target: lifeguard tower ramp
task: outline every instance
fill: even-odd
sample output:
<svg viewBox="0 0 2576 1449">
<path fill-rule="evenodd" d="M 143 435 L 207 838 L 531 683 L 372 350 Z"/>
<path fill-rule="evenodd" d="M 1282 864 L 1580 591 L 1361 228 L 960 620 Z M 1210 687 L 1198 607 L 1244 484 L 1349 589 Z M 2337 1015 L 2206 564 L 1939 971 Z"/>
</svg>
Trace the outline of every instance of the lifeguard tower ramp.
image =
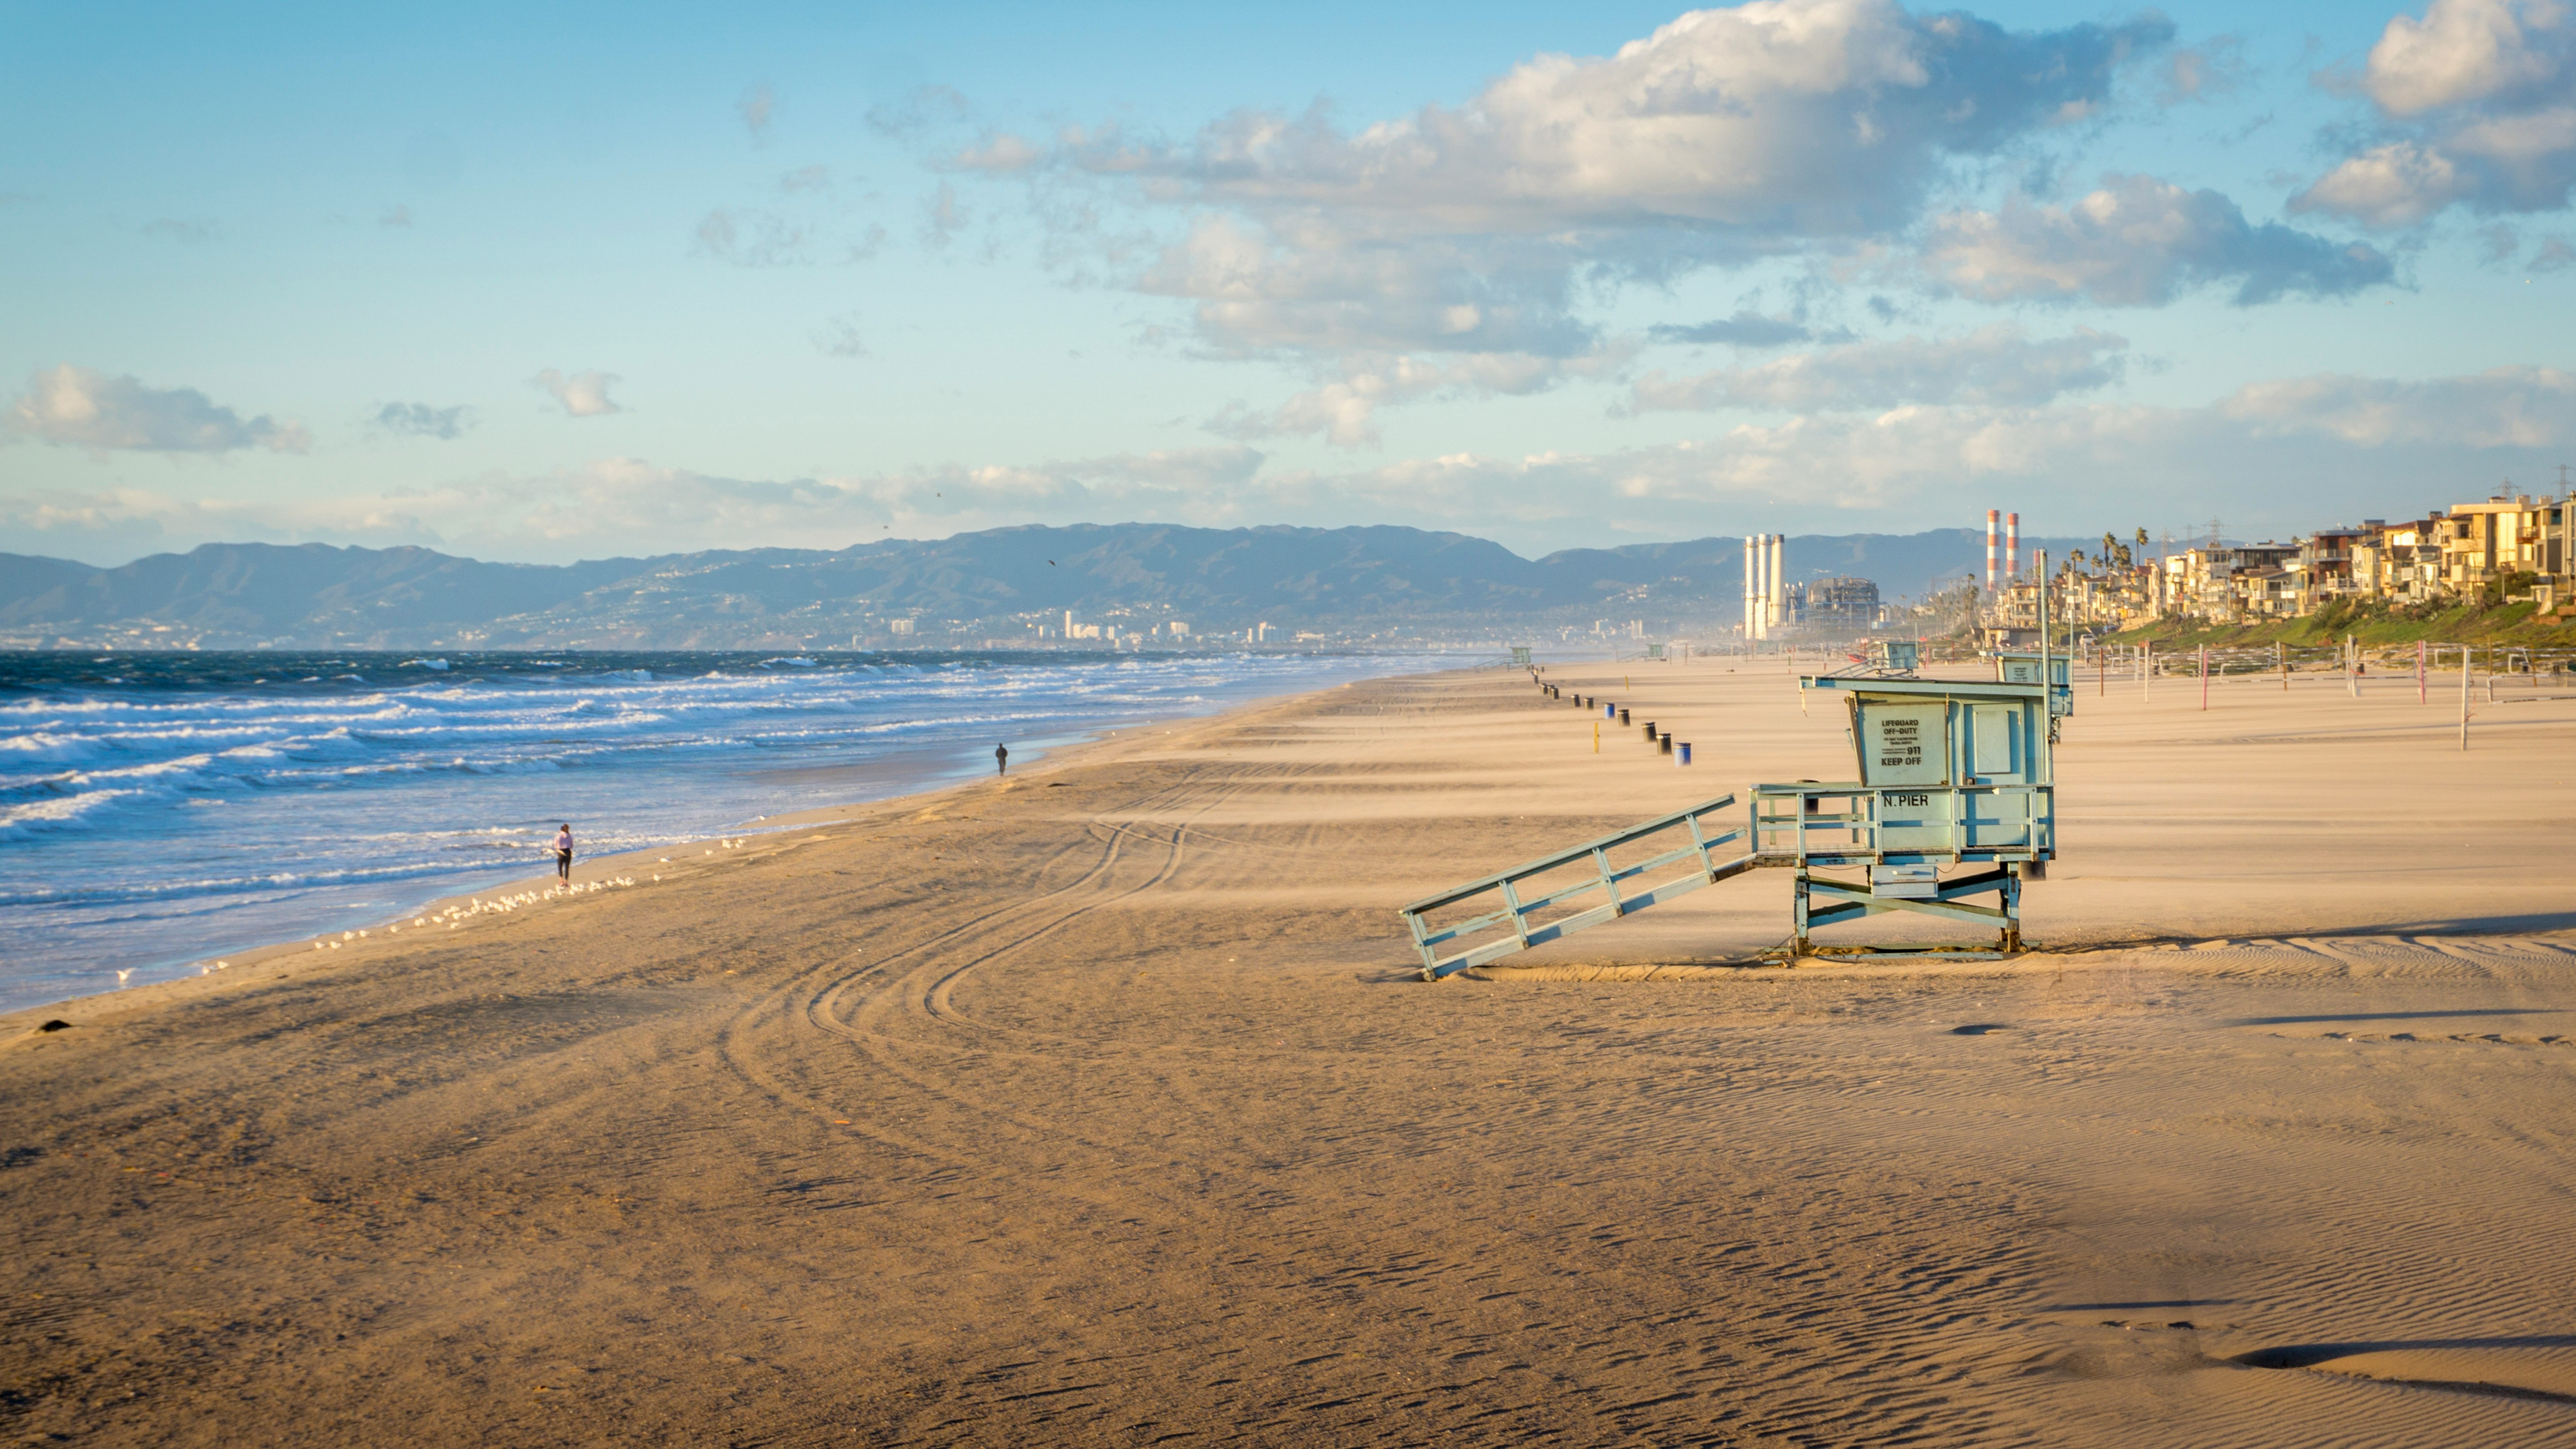
<svg viewBox="0 0 2576 1449">
<path fill-rule="evenodd" d="M 1647 908 L 1732 877 L 1754 864 L 1749 854 L 1721 850 L 1745 839 L 1745 830 L 1725 828 L 1718 817 L 1737 803 L 1732 794 L 1519 865 L 1408 905 L 1402 912 L 1421 958 L 1424 981 L 1435 981 Z M 1431 917 L 1464 905 L 1478 914 L 1435 929 Z M 1644 879 L 1665 872 L 1660 882 Z"/>
<path fill-rule="evenodd" d="M 1403 907 L 1425 980 L 1434 981 L 1609 922 L 1759 867 L 1794 870 L 1792 933 L 1777 956 L 2021 951 L 2020 889 L 2055 852 L 2052 726 L 2044 685 L 1814 676 L 1802 687 L 1847 693 L 1859 780 L 1755 785 L 1742 829 L 1721 828 L 1732 794 L 1551 854 Z M 1821 927 L 1895 911 L 1995 930 L 1993 946 L 1933 942 L 1819 948 L 1812 934 Z M 1452 924 L 1435 923 L 1462 907 L 1477 912 Z M 1721 848 L 1749 841 L 1741 855 Z"/>
</svg>

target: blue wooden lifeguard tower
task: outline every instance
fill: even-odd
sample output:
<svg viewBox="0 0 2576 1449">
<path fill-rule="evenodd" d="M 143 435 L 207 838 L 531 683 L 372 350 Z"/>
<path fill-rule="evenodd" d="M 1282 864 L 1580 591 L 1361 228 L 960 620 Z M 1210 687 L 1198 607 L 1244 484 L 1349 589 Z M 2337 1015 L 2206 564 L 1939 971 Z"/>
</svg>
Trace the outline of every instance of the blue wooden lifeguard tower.
<svg viewBox="0 0 2576 1449">
<path fill-rule="evenodd" d="M 1402 908 L 1427 980 L 1435 980 L 1619 918 L 1756 868 L 1794 871 L 1792 934 L 1773 957 L 1970 952 L 2011 954 L 2025 949 L 2020 916 L 2021 885 L 2039 874 L 2055 851 L 2052 691 L 2044 658 L 2030 682 L 1958 681 L 1827 675 L 1802 678 L 1801 688 L 1842 693 L 1848 701 L 1855 779 L 1754 785 L 1741 830 L 1720 823 L 1737 798 L 1728 795 L 1511 868 Z M 1887 913 L 1919 915 L 1995 931 L 1993 945 L 1945 943 L 1817 945 L 1816 929 Z M 1461 906 L 1479 912 L 1452 925 L 1434 921 Z"/>
<path fill-rule="evenodd" d="M 1889 912 L 1914 913 L 1997 930 L 1996 951 L 2023 950 L 2019 912 L 2020 886 L 2053 856 L 2055 844 L 2053 753 L 2046 695 L 2039 684 L 1821 677 L 1803 680 L 1804 687 L 1847 693 L 1858 779 L 1845 783 L 1758 784 L 1752 789 L 1752 864 L 1794 870 L 1793 933 L 1784 950 L 1791 958 L 1841 949 L 1892 952 L 1960 949 L 1930 945 L 1818 948 L 1811 937 L 1817 927 Z M 1967 903 L 1986 894 L 1998 897 L 1993 906 Z"/>
</svg>

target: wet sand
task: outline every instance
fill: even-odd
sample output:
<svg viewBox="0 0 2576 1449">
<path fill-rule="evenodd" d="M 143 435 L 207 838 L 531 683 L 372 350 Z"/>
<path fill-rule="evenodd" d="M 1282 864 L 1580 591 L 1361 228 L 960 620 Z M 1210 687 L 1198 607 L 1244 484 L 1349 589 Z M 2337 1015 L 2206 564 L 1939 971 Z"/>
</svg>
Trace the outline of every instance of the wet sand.
<svg viewBox="0 0 2576 1449">
<path fill-rule="evenodd" d="M 2562 866 L 2576 798 L 2576 699 L 2485 704 L 2464 754 L 2440 679 L 2424 707 L 2407 681 L 2220 682 L 2205 714 L 2189 681 L 2085 687 L 2059 755 L 2063 856 L 2024 899 L 2037 954 L 1989 965 L 1742 967 L 1788 929 L 1785 877 L 1762 871 L 1472 977 L 1422 984 L 1394 907 L 1455 882 L 1754 781 L 1849 776 L 1839 708 L 1777 673 L 1702 663 L 1559 669 L 1551 678 L 1640 707 L 1699 748 L 1687 771 L 1500 672 L 1369 683 L 1106 741 L 1018 777 L 860 809 L 662 867 L 662 881 L 0 1019 L 0 1422 L 29 1441 L 115 1444 L 1958 1443 L 2247 1445 L 2576 1443 L 2575 902 Z"/>
</svg>

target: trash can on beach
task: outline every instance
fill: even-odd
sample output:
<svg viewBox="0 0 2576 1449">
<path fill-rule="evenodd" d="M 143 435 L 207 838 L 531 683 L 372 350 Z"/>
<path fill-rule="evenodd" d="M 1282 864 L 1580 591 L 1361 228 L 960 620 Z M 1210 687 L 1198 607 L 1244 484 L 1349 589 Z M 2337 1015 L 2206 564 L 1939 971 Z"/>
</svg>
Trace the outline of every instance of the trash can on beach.
<svg viewBox="0 0 2576 1449">
<path fill-rule="evenodd" d="M 1680 742 L 1676 747 L 1676 767 L 1685 767 L 1690 765 L 1692 761 L 1692 745 L 1688 742 Z"/>
</svg>

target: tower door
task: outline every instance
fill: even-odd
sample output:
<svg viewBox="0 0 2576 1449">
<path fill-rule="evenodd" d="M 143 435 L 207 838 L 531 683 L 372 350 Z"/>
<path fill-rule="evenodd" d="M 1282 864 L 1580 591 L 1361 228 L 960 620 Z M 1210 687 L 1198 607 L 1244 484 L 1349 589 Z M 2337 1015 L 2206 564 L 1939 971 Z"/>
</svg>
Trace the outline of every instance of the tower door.
<svg viewBox="0 0 2576 1449">
<path fill-rule="evenodd" d="M 2015 703 L 1973 704 L 1967 707 L 1969 770 L 1977 784 L 2030 784 L 2029 751 L 2024 728 L 2026 711 Z"/>
</svg>

